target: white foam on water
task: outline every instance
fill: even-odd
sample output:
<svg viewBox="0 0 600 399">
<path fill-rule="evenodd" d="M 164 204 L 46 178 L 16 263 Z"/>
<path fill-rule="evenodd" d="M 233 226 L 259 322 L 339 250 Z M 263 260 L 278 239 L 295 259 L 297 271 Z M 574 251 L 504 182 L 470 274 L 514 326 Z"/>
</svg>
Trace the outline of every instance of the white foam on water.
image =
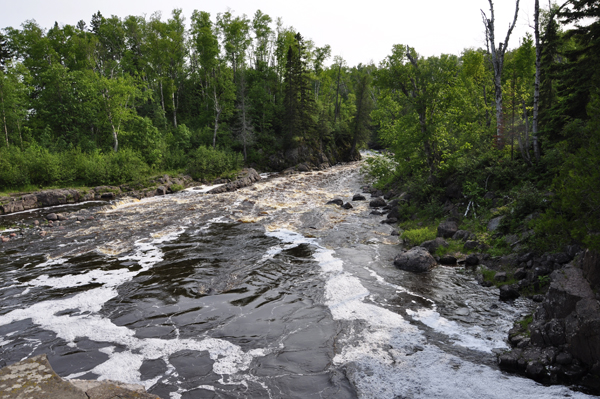
<svg viewBox="0 0 600 399">
<path fill-rule="evenodd" d="M 572 391 L 563 386 L 545 387 L 529 379 L 507 375 L 486 366 L 474 364 L 447 353 L 435 346 L 428 344 L 422 332 L 398 314 L 374 304 L 364 302 L 371 294 L 362 284 L 359 278 L 344 270 L 343 261 L 334 257 L 335 252 L 322 247 L 313 239 L 309 239 L 290 231 L 280 230 L 267 233 L 267 235 L 280 238 L 283 242 L 293 244 L 309 243 L 318 247 L 313 256 L 320 264 L 327 280 L 325 287 L 325 301 L 335 320 L 361 320 L 367 323 L 366 328 L 352 327 L 339 342 L 340 352 L 332 359 L 335 365 L 346 367 L 346 374 L 357 389 L 359 397 L 373 399 L 398 397 L 431 399 L 438 398 L 556 398 L 568 396 L 576 398 L 589 397 L 584 394 Z M 487 352 L 502 345 L 504 339 L 496 337 L 480 337 L 484 333 L 479 327 L 465 328 L 440 316 L 435 310 L 435 303 L 434 310 L 425 309 L 409 313 L 413 317 L 452 338 L 455 343 L 475 350 Z M 386 282 L 372 270 L 368 270 L 380 282 Z M 409 292 L 403 287 L 392 285 L 399 292 Z"/>
<path fill-rule="evenodd" d="M 113 347 L 99 349 L 110 358 L 89 371 L 98 375 L 100 380 L 111 379 L 131 383 L 142 384 L 149 390 L 160 378 L 142 381 L 139 369 L 145 359 L 163 359 L 169 366 L 169 357 L 175 353 L 184 350 L 207 351 L 214 362 L 213 371 L 220 375 L 231 375 L 248 369 L 253 358 L 264 356 L 268 353 L 267 349 L 255 349 L 245 352 L 238 346 L 222 339 L 205 338 L 197 340 L 191 339 L 140 339 L 135 336 L 135 331 L 123 326 L 117 326 L 109 319 L 98 314 L 106 302 L 118 296 L 117 288 L 132 279 L 141 272 L 148 270 L 155 264 L 163 260 L 163 253 L 157 245 L 177 238 L 185 230 L 177 230 L 153 239 L 140 240 L 135 243 L 136 249 L 134 254 L 119 258 L 121 260 L 134 260 L 141 266 L 141 270 L 131 271 L 127 268 L 116 270 L 92 270 L 85 273 L 58 277 L 41 276 L 25 284 L 34 287 L 66 288 L 100 282 L 101 286 L 64 299 L 39 302 L 25 309 L 18 309 L 0 316 L 0 325 L 6 325 L 19 320 L 30 319 L 42 328 L 53 332 L 70 346 L 75 347 L 78 339 L 84 337 L 97 342 L 108 342 L 123 346 L 127 349 L 117 353 Z M 66 262 L 66 258 L 45 262 L 46 265 L 60 265 Z M 68 378 L 76 378 L 86 373 L 74 373 Z"/>
<path fill-rule="evenodd" d="M 505 340 L 506 335 L 503 331 L 497 334 L 486 331 L 479 326 L 475 326 L 466 328 L 454 321 L 444 318 L 436 310 L 423 308 L 416 311 L 408 309 L 406 311 L 413 319 L 421 322 L 431 328 L 449 337 L 455 344 L 471 349 L 491 353 L 494 348 L 508 349 L 508 346 Z"/>
<path fill-rule="evenodd" d="M 49 266 L 60 265 L 61 265 L 68 261 L 67 260 L 66 258 L 58 258 L 54 259 L 50 259 L 45 262 L 39 264 L 34 267 L 38 268 L 44 268 Z"/>
<path fill-rule="evenodd" d="M 215 188 L 217 188 L 222 186 L 225 184 L 218 184 L 216 185 L 207 186 L 207 185 L 198 186 L 187 188 L 184 191 L 187 193 L 200 194 L 204 194 Z"/>
</svg>

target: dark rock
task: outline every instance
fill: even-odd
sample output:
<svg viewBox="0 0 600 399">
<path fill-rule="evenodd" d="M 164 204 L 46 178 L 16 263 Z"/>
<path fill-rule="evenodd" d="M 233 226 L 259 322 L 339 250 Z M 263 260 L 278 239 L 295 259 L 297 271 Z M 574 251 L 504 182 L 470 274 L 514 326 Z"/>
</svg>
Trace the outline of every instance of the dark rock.
<svg viewBox="0 0 600 399">
<path fill-rule="evenodd" d="M 433 268 L 436 264 L 436 261 L 426 249 L 421 247 L 416 247 L 397 256 L 394 260 L 394 265 L 400 269 L 417 273 L 427 272 Z"/>
<path fill-rule="evenodd" d="M 256 182 L 261 180 L 260 175 L 252 168 L 249 168 L 242 170 L 234 181 L 227 183 L 222 186 L 217 187 L 209 191 L 208 194 L 216 194 L 235 191 L 241 188 L 250 186 Z"/>
<path fill-rule="evenodd" d="M 519 256 L 518 259 L 517 259 L 519 263 L 526 263 L 530 261 L 534 258 L 534 254 L 533 252 L 529 252 Z"/>
<path fill-rule="evenodd" d="M 545 376 L 545 366 L 539 362 L 535 361 L 533 362 L 529 362 L 527 365 L 526 371 L 526 375 L 530 378 L 535 380 L 539 380 L 543 377 Z"/>
<path fill-rule="evenodd" d="M 506 272 L 497 272 L 494 277 L 494 280 L 500 282 L 506 282 L 507 280 L 507 276 Z"/>
<path fill-rule="evenodd" d="M 388 218 L 380 222 L 383 224 L 394 224 L 398 222 L 398 219 L 394 218 Z"/>
<path fill-rule="evenodd" d="M 472 237 L 472 233 L 468 231 L 464 230 L 457 230 L 452 237 L 452 239 L 457 240 L 461 240 L 465 241 L 471 238 Z"/>
<path fill-rule="evenodd" d="M 365 201 L 366 199 L 366 197 L 364 195 L 360 194 L 355 194 L 353 197 L 352 201 Z"/>
<path fill-rule="evenodd" d="M 532 299 L 533 299 L 534 302 L 538 302 L 539 303 L 543 302 L 544 298 L 544 296 L 539 294 L 535 294 L 537 295 L 534 295 Z"/>
<path fill-rule="evenodd" d="M 395 230 L 393 232 L 392 230 L 391 236 L 398 236 L 400 235 L 399 231 Z"/>
<path fill-rule="evenodd" d="M 383 197 L 384 193 L 380 190 L 379 190 L 376 189 L 371 192 L 371 196 L 372 198 L 379 197 Z"/>
<path fill-rule="evenodd" d="M 468 242 L 467 240 L 463 246 L 463 248 L 466 250 L 475 250 L 479 248 L 480 244 L 478 241 L 474 241 L 470 240 Z"/>
<path fill-rule="evenodd" d="M 167 189 L 163 186 L 158 186 L 156 190 L 156 195 L 166 195 L 167 193 Z"/>
<path fill-rule="evenodd" d="M 369 213 L 372 215 L 382 216 L 386 213 L 385 212 L 377 211 L 378 210 L 374 210 Z"/>
<path fill-rule="evenodd" d="M 378 208 L 386 206 L 386 201 L 382 198 L 378 197 L 370 201 L 369 206 L 373 208 Z"/>
<path fill-rule="evenodd" d="M 465 260 L 465 264 L 468 266 L 474 266 L 478 265 L 480 261 L 478 256 L 474 254 L 470 254 L 472 255 L 468 255 Z"/>
<path fill-rule="evenodd" d="M 449 238 L 453 236 L 458 230 L 458 226 L 456 222 L 454 221 L 445 221 L 440 223 L 437 230 L 437 235 L 438 237 Z"/>
<path fill-rule="evenodd" d="M 506 301 L 515 299 L 519 297 L 520 295 L 518 290 L 515 286 L 511 285 L 504 285 L 500 287 L 500 300 L 502 301 Z"/>
<path fill-rule="evenodd" d="M 446 256 L 441 257 L 439 263 L 445 265 L 456 265 L 458 259 L 453 256 L 449 255 L 444 255 Z"/>
<path fill-rule="evenodd" d="M 515 371 L 519 369 L 519 364 L 518 360 L 521 357 L 522 351 L 518 349 L 505 353 L 499 356 L 498 361 L 499 366 L 502 370 Z"/>
<path fill-rule="evenodd" d="M 437 237 L 436 239 L 423 242 L 420 246 L 428 250 L 428 252 L 432 254 L 440 247 L 448 247 L 449 244 L 442 238 L 441 237 Z"/>
<path fill-rule="evenodd" d="M 397 206 L 390 207 L 390 210 L 387 217 L 391 219 L 392 218 L 394 218 L 400 220 L 400 210 L 398 206 L 396 205 Z"/>
<path fill-rule="evenodd" d="M 586 250 L 582 257 L 580 262 L 580 266 L 584 276 L 589 282 L 592 288 L 596 288 L 600 287 L 600 255 L 598 252 L 591 250 Z"/>
<path fill-rule="evenodd" d="M 595 299 L 594 294 L 583 274 L 582 270 L 574 267 L 567 267 L 553 272 L 551 276 L 552 283 L 551 283 L 543 305 L 544 309 L 547 313 L 549 319 L 555 318 L 560 319 L 565 318 L 575 311 L 577 303 L 584 299 Z"/>
<path fill-rule="evenodd" d="M 354 207 L 348 202 L 346 202 L 342 207 L 345 209 L 351 209 Z"/>
<path fill-rule="evenodd" d="M 501 216 L 494 218 L 489 221 L 487 227 L 488 231 L 496 231 L 499 226 L 501 222 L 504 218 L 504 216 Z"/>
<path fill-rule="evenodd" d="M 570 353 L 566 352 L 561 352 L 556 356 L 556 360 L 554 361 L 558 364 L 563 365 L 570 365 L 573 361 L 573 357 Z"/>
<path fill-rule="evenodd" d="M 58 220 L 63 221 L 67 220 L 67 217 L 62 214 L 58 214 L 56 215 Z"/>
<path fill-rule="evenodd" d="M 565 264 L 571 261 L 572 259 L 568 254 L 563 252 L 564 253 L 558 253 L 553 256 L 553 260 L 554 262 L 562 265 L 563 264 Z"/>
<path fill-rule="evenodd" d="M 296 170 L 302 172 L 306 172 L 310 171 L 310 168 L 304 163 L 302 163 L 297 166 Z"/>
<path fill-rule="evenodd" d="M 523 268 L 518 268 L 514 273 L 514 277 L 518 280 L 522 280 L 526 278 L 527 276 L 527 271 Z"/>
<path fill-rule="evenodd" d="M 383 195 L 384 199 L 388 200 L 395 196 L 395 192 L 392 190 L 389 191 Z"/>
<path fill-rule="evenodd" d="M 342 199 L 337 198 L 333 200 L 327 202 L 326 205 L 333 204 L 340 206 L 343 206 L 344 202 Z"/>
<path fill-rule="evenodd" d="M 51 214 L 46 215 L 46 219 L 50 221 L 54 221 L 58 220 L 58 218 L 56 214 L 54 213 L 49 213 Z"/>
</svg>

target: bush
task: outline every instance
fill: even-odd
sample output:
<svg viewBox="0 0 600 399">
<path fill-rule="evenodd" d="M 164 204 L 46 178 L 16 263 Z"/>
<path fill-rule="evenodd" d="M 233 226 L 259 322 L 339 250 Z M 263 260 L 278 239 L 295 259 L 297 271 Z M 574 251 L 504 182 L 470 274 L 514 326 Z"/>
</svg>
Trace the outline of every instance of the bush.
<svg viewBox="0 0 600 399">
<path fill-rule="evenodd" d="M 420 245 L 422 242 L 435 239 L 437 235 L 437 231 L 436 227 L 423 227 L 425 228 L 406 230 L 402 233 L 401 238 L 407 241 L 412 245 Z"/>
<path fill-rule="evenodd" d="M 242 155 L 235 153 L 222 151 L 211 147 L 200 146 L 192 155 L 192 158 L 188 164 L 187 171 L 194 179 L 213 179 L 240 169 L 243 164 Z"/>
</svg>

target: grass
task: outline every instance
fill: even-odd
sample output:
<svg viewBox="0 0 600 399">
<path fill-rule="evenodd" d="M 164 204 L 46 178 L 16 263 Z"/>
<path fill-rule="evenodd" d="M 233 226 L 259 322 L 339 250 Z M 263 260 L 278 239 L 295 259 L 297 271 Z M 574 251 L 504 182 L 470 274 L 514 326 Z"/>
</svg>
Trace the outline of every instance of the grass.
<svg viewBox="0 0 600 399">
<path fill-rule="evenodd" d="M 401 238 L 407 241 L 413 245 L 419 245 L 425 241 L 432 240 L 436 238 L 437 234 L 437 229 L 432 226 L 428 226 L 428 227 L 406 230 L 402 233 Z"/>
</svg>

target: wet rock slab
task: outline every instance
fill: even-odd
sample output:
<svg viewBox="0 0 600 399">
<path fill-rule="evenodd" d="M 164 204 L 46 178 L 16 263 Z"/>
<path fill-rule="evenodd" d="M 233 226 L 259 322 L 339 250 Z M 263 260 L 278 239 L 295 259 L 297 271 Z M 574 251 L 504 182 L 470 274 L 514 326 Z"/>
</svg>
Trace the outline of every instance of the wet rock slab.
<svg viewBox="0 0 600 399">
<path fill-rule="evenodd" d="M 76 380 L 70 382 L 63 379 L 55 373 L 47 359 L 46 355 L 39 355 L 3 368 L 0 372 L 0 398 L 5 399 L 84 399 L 110 399 L 114 398 L 127 399 L 137 398 L 142 399 L 157 399 L 157 396 L 146 393 L 143 387 L 136 385 L 121 384 L 108 381 L 90 381 Z"/>
</svg>

